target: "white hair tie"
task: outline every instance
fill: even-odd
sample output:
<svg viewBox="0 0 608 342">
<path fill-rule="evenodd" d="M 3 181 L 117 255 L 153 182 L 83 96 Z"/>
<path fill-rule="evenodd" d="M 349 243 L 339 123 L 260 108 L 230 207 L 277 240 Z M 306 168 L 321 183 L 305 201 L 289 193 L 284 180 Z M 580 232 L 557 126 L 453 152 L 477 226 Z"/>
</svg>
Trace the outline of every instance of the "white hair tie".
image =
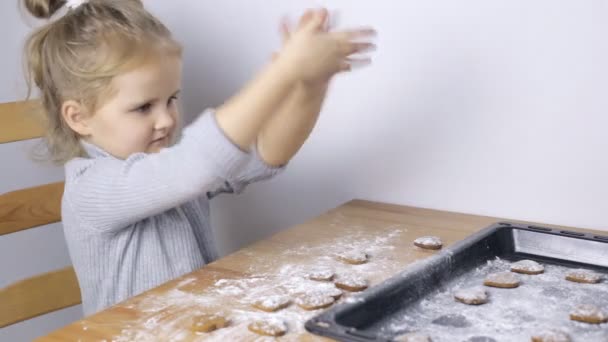
<svg viewBox="0 0 608 342">
<path fill-rule="evenodd" d="M 74 10 L 84 3 L 88 1 L 89 0 L 66 0 L 66 5 L 69 9 Z"/>
</svg>

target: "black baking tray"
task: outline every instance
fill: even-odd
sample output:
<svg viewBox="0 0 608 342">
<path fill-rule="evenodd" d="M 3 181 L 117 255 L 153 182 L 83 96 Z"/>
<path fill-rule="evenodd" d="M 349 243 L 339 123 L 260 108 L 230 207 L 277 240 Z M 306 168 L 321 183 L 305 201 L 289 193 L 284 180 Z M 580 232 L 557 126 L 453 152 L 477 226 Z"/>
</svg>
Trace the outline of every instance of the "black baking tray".
<svg viewBox="0 0 608 342">
<path fill-rule="evenodd" d="M 305 327 L 309 332 L 343 341 L 391 341 L 392 336 L 386 336 L 378 329 L 391 315 L 423 298 L 446 284 L 452 279 L 496 257 L 510 260 L 531 259 L 574 268 L 582 267 L 604 273 L 608 271 L 608 236 L 506 222 L 498 222 L 475 233 L 421 262 L 409 266 L 404 271 L 359 295 L 355 301 L 344 302 L 314 317 L 306 322 Z"/>
</svg>

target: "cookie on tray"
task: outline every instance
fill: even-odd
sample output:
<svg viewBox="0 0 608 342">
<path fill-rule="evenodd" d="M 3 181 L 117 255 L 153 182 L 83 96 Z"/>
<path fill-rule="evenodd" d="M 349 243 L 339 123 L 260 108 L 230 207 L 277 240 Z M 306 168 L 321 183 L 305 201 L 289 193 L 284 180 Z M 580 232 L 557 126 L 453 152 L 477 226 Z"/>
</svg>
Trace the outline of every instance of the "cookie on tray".
<svg viewBox="0 0 608 342">
<path fill-rule="evenodd" d="M 513 272 L 530 275 L 536 275 L 540 274 L 544 272 L 544 266 L 535 261 L 531 260 L 521 260 L 512 264 L 510 270 Z"/>
<path fill-rule="evenodd" d="M 511 272 L 500 272 L 494 273 L 488 275 L 484 280 L 484 285 L 492 287 L 503 288 L 515 288 L 520 285 L 520 281 L 518 276 Z"/>
<path fill-rule="evenodd" d="M 488 302 L 488 294 L 486 290 L 480 286 L 476 286 L 476 287 L 460 289 L 453 294 L 456 300 L 465 304 L 472 305 L 479 305 L 484 304 Z"/>
<path fill-rule="evenodd" d="M 532 336 L 531 341 L 534 342 L 570 342 L 571 340 L 568 334 L 562 331 L 554 329 L 547 329 L 549 330 L 544 330 Z"/>
<path fill-rule="evenodd" d="M 598 283 L 602 280 L 602 276 L 599 274 L 590 270 L 582 269 L 577 269 L 567 272 L 566 279 L 573 282 L 593 284 Z"/>
<path fill-rule="evenodd" d="M 420 333 L 408 333 L 394 337 L 392 341 L 399 342 L 432 342 L 432 341 L 429 335 L 424 334 Z"/>
<path fill-rule="evenodd" d="M 608 313 L 602 310 L 598 307 L 594 305 L 588 304 L 583 304 L 575 308 L 570 314 L 570 319 L 576 321 L 585 323 L 596 324 L 600 324 L 608 322 Z"/>
</svg>

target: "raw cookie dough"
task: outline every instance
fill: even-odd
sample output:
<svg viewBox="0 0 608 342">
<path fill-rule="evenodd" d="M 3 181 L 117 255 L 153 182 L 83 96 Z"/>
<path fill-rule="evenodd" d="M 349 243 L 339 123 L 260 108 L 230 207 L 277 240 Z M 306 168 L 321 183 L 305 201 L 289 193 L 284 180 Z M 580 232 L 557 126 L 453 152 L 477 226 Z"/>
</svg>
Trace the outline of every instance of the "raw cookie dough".
<svg viewBox="0 0 608 342">
<path fill-rule="evenodd" d="M 414 245 L 420 248 L 434 250 L 438 250 L 442 248 L 443 244 L 440 238 L 436 236 L 424 236 L 418 238 L 414 240 Z"/>
<path fill-rule="evenodd" d="M 253 322 L 248 325 L 248 329 L 253 332 L 261 335 L 270 336 L 280 336 L 284 335 L 287 331 L 287 327 L 285 323 L 281 320 L 277 318 L 269 318 L 258 320 Z"/>
<path fill-rule="evenodd" d="M 323 296 L 318 293 L 307 293 L 303 294 L 295 298 L 295 303 L 302 308 L 306 310 L 315 310 L 325 308 L 331 306 L 335 301 L 334 297 L 328 296 Z"/>
<path fill-rule="evenodd" d="M 534 342 L 571 342 L 569 335 L 564 332 L 557 330 L 552 329 L 550 330 L 544 330 L 537 334 L 533 335 L 531 341 Z"/>
<path fill-rule="evenodd" d="M 398 342 L 432 342 L 431 338 L 428 335 L 419 333 L 407 333 L 403 335 L 400 335 L 394 338 L 393 341 Z"/>
<path fill-rule="evenodd" d="M 461 289 L 455 292 L 454 296 L 456 300 L 465 304 L 474 305 L 479 305 L 484 304 L 488 302 L 488 293 L 484 288 L 480 287 L 469 288 Z"/>
<path fill-rule="evenodd" d="M 218 329 L 223 328 L 229 325 L 229 320 L 221 314 L 204 314 L 193 317 L 193 323 L 191 327 L 191 331 L 198 333 L 206 333 L 211 332 Z"/>
<path fill-rule="evenodd" d="M 523 274 L 534 275 L 540 274 L 544 272 L 544 266 L 535 261 L 531 260 L 521 260 L 516 262 L 511 265 L 511 271 L 514 272 Z"/>
<path fill-rule="evenodd" d="M 351 274 L 349 275 L 340 275 L 335 281 L 335 286 L 341 289 L 353 292 L 363 291 L 369 286 L 367 280 L 361 277 L 356 275 Z"/>
<path fill-rule="evenodd" d="M 489 274 L 484 281 L 484 285 L 493 287 L 504 288 L 515 288 L 520 285 L 520 281 L 518 276 L 510 272 L 500 272 L 496 273 Z"/>
<path fill-rule="evenodd" d="M 356 265 L 365 264 L 368 260 L 368 255 L 364 252 L 357 250 L 346 250 L 348 251 L 343 251 L 336 254 L 336 258 L 340 261 L 344 263 Z"/>
<path fill-rule="evenodd" d="M 252 306 L 258 309 L 268 312 L 273 312 L 282 309 L 286 307 L 290 304 L 291 300 L 288 296 L 280 295 L 274 295 L 265 297 L 258 300 L 253 303 Z"/>
<path fill-rule="evenodd" d="M 599 308 L 593 305 L 588 304 L 584 304 L 579 306 L 570 313 L 570 319 L 576 321 L 587 323 L 595 324 L 599 324 L 608 322 L 608 313 L 604 312 Z"/>
<path fill-rule="evenodd" d="M 566 280 L 574 282 L 583 283 L 590 283 L 588 284 L 599 283 L 601 280 L 601 275 L 595 272 L 589 270 L 581 269 L 571 270 L 566 276 Z"/>
<path fill-rule="evenodd" d="M 306 277 L 311 280 L 322 281 L 331 281 L 336 273 L 330 268 L 324 267 L 320 267 L 318 268 L 312 269 L 307 272 Z"/>
</svg>

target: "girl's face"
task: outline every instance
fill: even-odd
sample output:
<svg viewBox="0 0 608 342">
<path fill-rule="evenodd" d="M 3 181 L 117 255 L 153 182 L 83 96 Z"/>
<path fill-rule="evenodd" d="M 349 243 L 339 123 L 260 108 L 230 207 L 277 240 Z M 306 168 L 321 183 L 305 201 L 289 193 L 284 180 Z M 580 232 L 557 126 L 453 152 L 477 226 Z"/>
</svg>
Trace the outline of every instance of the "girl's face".
<svg viewBox="0 0 608 342">
<path fill-rule="evenodd" d="M 169 57 L 160 59 L 155 59 L 142 66 L 114 77 L 111 83 L 113 94 L 112 98 L 107 101 L 94 113 L 86 120 L 90 130 L 86 139 L 119 159 L 125 159 L 130 155 L 138 152 L 155 153 L 170 145 L 178 127 L 179 117 L 177 98 L 181 83 L 181 69 L 182 65 L 180 57 Z"/>
</svg>

